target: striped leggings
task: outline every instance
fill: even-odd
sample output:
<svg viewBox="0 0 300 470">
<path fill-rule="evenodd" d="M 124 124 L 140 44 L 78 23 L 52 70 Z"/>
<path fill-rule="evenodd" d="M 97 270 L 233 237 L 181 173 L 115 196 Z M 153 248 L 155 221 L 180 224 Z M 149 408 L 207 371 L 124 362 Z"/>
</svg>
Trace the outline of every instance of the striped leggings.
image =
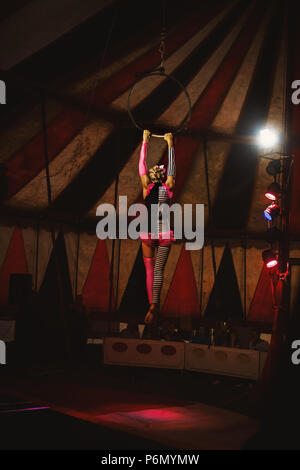
<svg viewBox="0 0 300 470">
<path fill-rule="evenodd" d="M 170 250 L 171 246 L 158 246 L 155 260 L 154 271 L 153 289 L 152 294 L 152 303 L 156 304 L 160 304 L 160 295 L 164 276 L 164 272 L 165 266 Z"/>
</svg>

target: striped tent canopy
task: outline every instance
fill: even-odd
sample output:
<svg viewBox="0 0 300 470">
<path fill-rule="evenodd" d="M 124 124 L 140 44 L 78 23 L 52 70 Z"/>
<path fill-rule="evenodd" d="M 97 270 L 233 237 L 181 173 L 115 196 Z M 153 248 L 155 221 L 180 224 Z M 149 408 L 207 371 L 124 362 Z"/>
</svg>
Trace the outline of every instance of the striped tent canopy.
<svg viewBox="0 0 300 470">
<path fill-rule="evenodd" d="M 42 10 L 37 0 L 15 1 L 0 15 L 0 41 L 7 46 L 0 51 L 0 79 L 6 83 L 7 104 L 0 109 L 0 159 L 2 167 L 0 251 L 0 305 L 6 305 L 10 273 L 32 273 L 34 290 L 38 291 L 48 280 L 53 246 L 50 228 L 53 227 L 57 249 L 68 265 L 66 280 L 74 297 L 81 295 L 86 306 L 104 316 L 109 312 L 143 317 L 147 306 L 143 261 L 139 242 L 132 240 L 100 240 L 96 237 L 97 207 L 104 202 L 116 205 L 119 195 L 127 195 L 129 205 L 141 200 L 141 189 L 137 167 L 142 136 L 129 119 L 127 111 L 128 94 L 139 73 L 158 67 L 160 63 L 159 43 L 163 16 L 162 2 L 156 0 L 147 5 L 137 1 L 44 0 Z M 269 160 L 260 157 L 255 137 L 262 127 L 272 127 L 281 137 L 275 151 L 294 153 L 290 226 L 291 257 L 299 257 L 300 247 L 299 177 L 300 173 L 300 107 L 292 103 L 292 82 L 300 77 L 300 61 L 297 46 L 300 42 L 297 14 L 288 2 L 240 0 L 226 1 L 173 0 L 165 2 L 165 71 L 183 84 L 191 99 L 191 117 L 184 131 L 175 136 L 175 148 L 177 173 L 174 199 L 181 204 L 205 204 L 205 247 L 198 251 L 187 251 L 183 242 L 173 245 L 167 264 L 161 299 L 163 315 L 167 317 L 196 318 L 234 318 L 273 322 L 271 287 L 262 264 L 261 252 L 269 247 L 263 211 L 267 205 L 264 192 L 273 179 L 265 170 Z M 179 127 L 189 111 L 185 93 L 167 78 L 160 76 L 144 78 L 137 84 L 131 97 L 132 112 L 142 127 L 154 128 L 164 132 Z M 165 140 L 152 138 L 148 151 L 148 165 L 166 163 L 167 149 Z"/>
</svg>

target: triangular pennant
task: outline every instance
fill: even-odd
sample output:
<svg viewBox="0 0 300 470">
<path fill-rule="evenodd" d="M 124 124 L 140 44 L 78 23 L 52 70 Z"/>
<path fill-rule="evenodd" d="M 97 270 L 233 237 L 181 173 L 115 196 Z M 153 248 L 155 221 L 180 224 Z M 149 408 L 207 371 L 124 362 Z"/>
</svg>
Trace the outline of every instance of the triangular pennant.
<svg viewBox="0 0 300 470">
<path fill-rule="evenodd" d="M 272 294 L 271 282 L 271 278 L 267 267 L 263 266 L 259 280 L 250 306 L 248 315 L 246 320 L 250 321 L 272 323 L 274 316 Z"/>
<path fill-rule="evenodd" d="M 243 319 L 243 312 L 240 294 L 235 270 L 231 251 L 228 243 L 227 242 L 223 255 L 210 296 L 205 313 L 205 317 L 211 319 L 220 320 Z"/>
<path fill-rule="evenodd" d="M 7 251 L 14 231 L 14 227 L 0 226 L 0 268 L 1 268 L 6 256 Z"/>
<path fill-rule="evenodd" d="M 57 237 L 55 243 L 55 253 L 52 251 L 41 286 L 39 291 L 39 295 L 47 305 L 51 305 L 52 307 L 60 305 L 60 293 L 59 281 L 61 283 L 64 305 L 72 304 L 73 300 L 72 291 L 70 279 L 68 262 L 64 237 L 63 233 L 61 231 Z"/>
<path fill-rule="evenodd" d="M 70 277 L 74 296 L 77 290 L 77 295 L 81 294 L 88 275 L 91 264 L 95 251 L 98 239 L 95 234 L 93 235 L 85 233 L 80 233 L 78 240 L 78 233 L 74 232 L 67 232 L 65 235 L 66 250 L 69 264 Z M 77 253 L 78 248 L 79 248 L 79 252 Z"/>
<path fill-rule="evenodd" d="M 28 272 L 23 240 L 22 233 L 19 228 L 15 228 L 7 250 L 6 254 L 0 273 L 0 305 L 7 305 L 8 303 L 9 286 L 10 280 L 10 275 L 14 273 L 21 274 L 27 274 Z"/>
<path fill-rule="evenodd" d="M 36 347 L 40 358 L 49 361 L 57 361 L 62 359 L 66 352 L 67 343 L 71 347 L 72 338 L 72 334 L 74 330 L 72 320 L 68 306 L 73 303 L 73 299 L 64 236 L 60 231 L 55 241 L 55 252 L 53 248 L 50 257 L 42 283 L 38 295 L 38 300 L 41 310 L 39 315 L 35 317 L 35 329 L 37 332 L 37 343 Z"/>
<path fill-rule="evenodd" d="M 179 317 L 195 315 L 199 315 L 199 306 L 196 283 L 194 275 L 193 267 L 189 251 L 186 250 L 184 245 L 183 245 L 173 278 L 162 311 L 162 315 L 165 316 Z"/>
<path fill-rule="evenodd" d="M 94 308 L 103 312 L 108 312 L 110 307 L 109 305 L 110 299 L 110 289 L 111 285 L 110 278 L 110 267 L 108 254 L 105 240 L 100 240 L 99 238 L 90 268 L 87 278 L 82 291 L 83 301 L 84 305 L 89 308 Z M 111 300 L 113 306 L 113 296 Z"/>
</svg>

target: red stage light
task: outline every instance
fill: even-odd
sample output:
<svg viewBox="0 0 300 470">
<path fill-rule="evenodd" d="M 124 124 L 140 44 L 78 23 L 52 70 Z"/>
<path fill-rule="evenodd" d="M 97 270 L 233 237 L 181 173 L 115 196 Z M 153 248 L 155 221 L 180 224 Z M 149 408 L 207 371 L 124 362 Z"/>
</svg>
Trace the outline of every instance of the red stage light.
<svg viewBox="0 0 300 470">
<path fill-rule="evenodd" d="M 267 268 L 271 268 L 276 266 L 278 263 L 278 261 L 276 260 L 272 260 L 267 263 L 266 264 Z"/>
<path fill-rule="evenodd" d="M 273 201 L 277 200 L 280 193 L 280 187 L 278 183 L 274 182 L 271 184 L 270 184 L 265 194 L 265 197 Z"/>
<path fill-rule="evenodd" d="M 278 265 L 278 261 L 276 258 L 275 254 L 270 250 L 266 250 L 262 253 L 262 257 L 265 264 L 268 269 L 274 268 L 274 267 Z"/>
<path fill-rule="evenodd" d="M 271 221 L 277 216 L 279 215 L 280 211 L 280 207 L 276 204 L 270 204 L 264 211 L 264 216 L 266 220 L 270 222 Z"/>
</svg>

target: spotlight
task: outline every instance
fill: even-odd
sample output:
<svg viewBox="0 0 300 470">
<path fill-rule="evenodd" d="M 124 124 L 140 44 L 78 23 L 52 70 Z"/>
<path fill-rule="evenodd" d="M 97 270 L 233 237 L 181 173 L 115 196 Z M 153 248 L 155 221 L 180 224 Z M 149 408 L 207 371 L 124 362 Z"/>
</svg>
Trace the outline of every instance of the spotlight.
<svg viewBox="0 0 300 470">
<path fill-rule="evenodd" d="M 266 220 L 270 222 L 271 221 L 277 216 L 279 215 L 280 211 L 280 209 L 278 205 L 276 204 L 271 204 L 265 209 L 263 214 Z"/>
<path fill-rule="evenodd" d="M 278 265 L 278 261 L 276 258 L 275 254 L 270 250 L 265 250 L 262 254 L 263 261 L 268 269 L 273 268 Z"/>
<path fill-rule="evenodd" d="M 275 159 L 270 161 L 266 168 L 266 171 L 269 175 L 274 176 L 275 176 L 281 172 L 281 162 L 279 159 Z"/>
<path fill-rule="evenodd" d="M 258 139 L 258 143 L 261 148 L 266 149 L 272 149 L 278 141 L 279 140 L 278 136 L 273 130 L 269 129 L 263 129 L 259 131 Z"/>
<path fill-rule="evenodd" d="M 274 182 L 269 185 L 265 194 L 265 197 L 270 200 L 274 201 L 277 200 L 279 195 L 281 191 L 279 184 L 275 182 Z"/>
</svg>

